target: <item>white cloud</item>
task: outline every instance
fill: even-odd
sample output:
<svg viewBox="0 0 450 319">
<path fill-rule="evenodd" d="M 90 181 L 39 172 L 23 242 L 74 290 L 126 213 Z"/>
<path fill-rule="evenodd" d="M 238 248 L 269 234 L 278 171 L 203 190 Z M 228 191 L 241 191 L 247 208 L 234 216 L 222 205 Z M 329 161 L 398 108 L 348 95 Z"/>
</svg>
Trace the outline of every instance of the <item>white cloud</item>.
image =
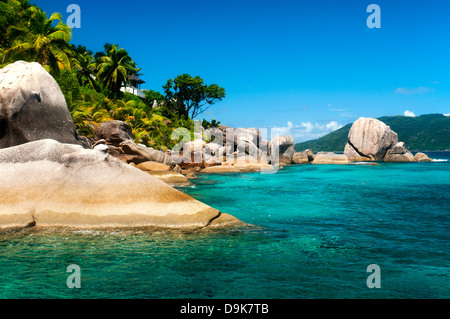
<svg viewBox="0 0 450 319">
<path fill-rule="evenodd" d="M 329 123 L 322 125 L 316 122 L 314 124 L 309 121 L 307 122 L 303 122 L 299 125 L 295 125 L 290 121 L 288 121 L 286 126 L 282 127 L 275 127 L 271 129 L 272 136 L 277 135 L 291 135 L 294 139 L 296 143 L 317 139 L 342 127 L 337 121 L 330 121 Z"/>
<path fill-rule="evenodd" d="M 450 113 L 448 114 L 443 114 L 444 116 L 449 117 L 450 117 Z"/>
<path fill-rule="evenodd" d="M 407 117 L 416 117 L 415 113 L 411 112 L 413 111 L 406 110 L 404 113 L 404 116 Z"/>
<path fill-rule="evenodd" d="M 406 95 L 421 94 L 432 92 L 435 90 L 432 88 L 426 87 L 410 88 L 400 87 L 396 89 L 395 93 L 400 94 Z"/>
</svg>

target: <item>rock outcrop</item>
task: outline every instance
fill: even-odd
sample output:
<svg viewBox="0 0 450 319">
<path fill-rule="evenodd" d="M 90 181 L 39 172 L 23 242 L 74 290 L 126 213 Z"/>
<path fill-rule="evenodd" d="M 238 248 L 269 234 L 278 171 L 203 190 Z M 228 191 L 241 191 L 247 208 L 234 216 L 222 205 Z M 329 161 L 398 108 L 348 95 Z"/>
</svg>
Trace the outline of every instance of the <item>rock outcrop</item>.
<svg viewBox="0 0 450 319">
<path fill-rule="evenodd" d="M 294 164 L 304 164 L 309 163 L 309 160 L 307 154 L 304 152 L 295 152 L 293 156 L 293 160 L 292 160 Z"/>
<path fill-rule="evenodd" d="M 302 152 L 295 152 L 293 156 L 292 162 L 295 164 L 302 164 L 311 163 L 314 159 L 315 156 L 311 149 L 309 149 Z"/>
<path fill-rule="evenodd" d="M 133 137 L 132 130 L 131 126 L 129 124 L 122 121 L 115 120 L 113 121 L 108 121 L 100 124 L 100 126 L 94 130 L 93 135 L 94 141 L 98 141 L 103 139 L 107 145 L 112 145 L 118 147 L 122 142 L 127 141 L 133 141 Z"/>
<path fill-rule="evenodd" d="M 222 133 L 224 146 L 226 144 L 237 145 L 240 140 L 245 140 L 250 142 L 255 145 L 259 146 L 259 144 L 262 139 L 261 134 L 259 130 L 255 128 L 233 128 L 226 126 L 222 125 L 218 127 Z"/>
<path fill-rule="evenodd" d="M 293 162 L 293 158 L 295 151 L 294 149 L 295 143 L 294 139 L 289 135 L 285 135 L 281 136 L 277 136 L 272 139 L 269 146 L 270 152 L 271 163 L 291 164 Z"/>
<path fill-rule="evenodd" d="M 350 130 L 347 144 L 345 147 L 344 154 L 348 157 L 349 161 L 382 161 L 384 158 L 388 150 L 395 146 L 398 142 L 398 135 L 388 126 L 384 123 L 376 119 L 370 118 L 359 118 L 353 125 Z"/>
<path fill-rule="evenodd" d="M 414 162 L 415 160 L 414 156 L 411 152 L 406 149 L 403 142 L 398 142 L 392 149 L 388 150 L 388 151 L 384 159 L 385 162 Z"/>
<path fill-rule="evenodd" d="M 5 148 L 43 139 L 53 139 L 63 143 L 81 145 L 86 148 L 90 147 L 87 141 L 78 137 L 75 126 L 63 95 L 57 83 L 53 78 L 40 64 L 19 61 L 0 69 L 0 148 Z"/>
<path fill-rule="evenodd" d="M 420 152 L 418 153 L 416 153 L 415 157 L 414 155 L 414 160 L 418 162 L 431 162 L 434 160 L 430 158 L 425 154 Z"/>
<path fill-rule="evenodd" d="M 349 160 L 347 156 L 343 154 L 336 154 L 332 152 L 318 152 L 315 156 L 314 160 L 313 160 L 312 164 L 348 164 Z"/>
<path fill-rule="evenodd" d="M 168 153 L 151 148 L 136 144 L 132 140 L 127 140 L 120 143 L 118 150 L 124 160 L 124 161 L 133 162 L 136 164 L 147 161 L 152 161 L 165 164 L 170 166 L 174 163 L 171 157 Z M 129 158 L 125 157 L 127 156 L 132 156 Z"/>
<path fill-rule="evenodd" d="M 42 140 L 0 150 L 0 228 L 36 226 L 53 226 L 94 228 L 101 227 L 138 227 L 201 228 L 210 225 L 219 226 L 240 225 L 240 221 L 192 198 L 144 172 L 113 157 L 102 151 L 88 150 L 74 144 L 65 144 L 52 140 Z"/>
</svg>

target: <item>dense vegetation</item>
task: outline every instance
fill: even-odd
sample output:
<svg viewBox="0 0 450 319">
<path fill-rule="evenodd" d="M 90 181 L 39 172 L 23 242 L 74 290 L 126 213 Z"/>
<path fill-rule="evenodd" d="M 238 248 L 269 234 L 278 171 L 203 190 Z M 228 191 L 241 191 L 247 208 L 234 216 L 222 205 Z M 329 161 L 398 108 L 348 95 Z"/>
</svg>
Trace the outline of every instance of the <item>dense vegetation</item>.
<svg viewBox="0 0 450 319">
<path fill-rule="evenodd" d="M 40 63 L 57 81 L 65 97 L 79 134 L 91 138 L 94 130 L 104 121 L 119 120 L 129 123 L 132 127 L 135 141 L 158 149 L 172 148 L 177 141 L 170 140 L 173 130 L 178 127 L 183 127 L 193 131 L 194 124 L 193 119 L 213 104 L 225 98 L 225 90 L 216 84 L 206 85 L 199 76 L 193 77 L 187 74 L 177 76 L 174 80 L 169 79 L 163 87 L 164 94 L 151 90 L 146 91 L 143 99 L 131 94 L 122 92 L 121 88 L 130 84 L 130 76 L 139 75 L 140 69 L 125 49 L 115 44 L 104 44 L 104 51 L 94 53 L 83 46 L 76 46 L 70 43 L 72 31 L 62 20 L 61 14 L 55 12 L 48 18 L 44 12 L 36 6 L 30 5 L 28 0 L 0 0 L 0 68 L 19 60 Z M 214 126 L 220 123 L 215 121 L 210 122 L 203 120 L 205 126 Z"/>
<path fill-rule="evenodd" d="M 417 117 L 391 116 L 393 117 L 380 117 L 379 119 L 387 125 L 399 135 L 399 141 L 405 142 L 405 146 L 412 151 L 433 151 L 450 149 L 450 117 L 439 114 L 428 114 Z M 345 147 L 350 129 L 353 124 L 348 124 L 340 129 L 326 135 L 316 140 L 296 144 L 295 148 L 298 152 L 309 148 L 315 152 L 321 151 L 342 152 Z"/>
</svg>

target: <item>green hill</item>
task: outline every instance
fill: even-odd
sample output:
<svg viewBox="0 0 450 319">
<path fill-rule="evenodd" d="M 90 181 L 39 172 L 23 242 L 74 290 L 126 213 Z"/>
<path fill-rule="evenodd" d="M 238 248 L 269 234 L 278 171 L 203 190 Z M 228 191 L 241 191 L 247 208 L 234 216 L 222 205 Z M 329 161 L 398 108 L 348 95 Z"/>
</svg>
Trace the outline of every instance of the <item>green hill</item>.
<svg viewBox="0 0 450 319">
<path fill-rule="evenodd" d="M 439 114 L 429 114 L 415 117 L 394 116 L 377 118 L 382 121 L 398 134 L 400 141 L 405 142 L 405 146 L 411 151 L 433 151 L 450 149 L 450 117 Z M 309 148 L 315 152 L 321 151 L 340 152 L 344 150 L 352 123 L 341 128 L 318 139 L 296 144 L 295 151 L 302 151 Z"/>
</svg>

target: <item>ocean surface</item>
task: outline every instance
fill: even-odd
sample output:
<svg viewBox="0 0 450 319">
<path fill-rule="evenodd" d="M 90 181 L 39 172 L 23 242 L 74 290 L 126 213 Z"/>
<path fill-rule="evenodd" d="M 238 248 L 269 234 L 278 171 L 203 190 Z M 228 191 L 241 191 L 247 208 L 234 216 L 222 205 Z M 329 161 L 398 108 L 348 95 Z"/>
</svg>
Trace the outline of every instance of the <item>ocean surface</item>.
<svg viewBox="0 0 450 319">
<path fill-rule="evenodd" d="M 177 231 L 125 230 L 104 231 L 60 229 L 30 229 L 0 232 L 0 298 L 233 298 L 301 299 L 306 298 L 450 298 L 450 152 L 428 152 L 429 156 L 438 160 L 431 163 L 381 163 L 377 166 L 357 165 L 302 165 L 287 167 L 275 174 L 201 175 L 193 187 L 181 188 L 188 194 L 251 225 L 244 228 L 223 230 Z M 79 265 L 81 288 L 68 289 L 67 280 L 72 273 L 66 269 L 71 264 Z M 369 288 L 367 282 L 372 273 L 366 269 L 371 264 L 379 265 L 379 288 Z"/>
</svg>

